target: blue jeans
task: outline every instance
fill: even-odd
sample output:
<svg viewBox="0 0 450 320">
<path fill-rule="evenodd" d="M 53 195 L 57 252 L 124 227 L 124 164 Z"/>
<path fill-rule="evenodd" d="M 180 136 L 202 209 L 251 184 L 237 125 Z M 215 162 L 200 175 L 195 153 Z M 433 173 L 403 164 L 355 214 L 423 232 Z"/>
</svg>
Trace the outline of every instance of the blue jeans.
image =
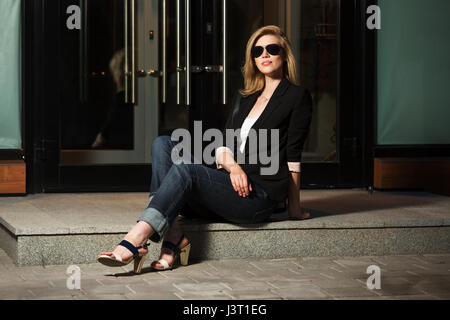
<svg viewBox="0 0 450 320">
<path fill-rule="evenodd" d="M 155 232 L 149 240 L 159 243 L 178 214 L 189 207 L 191 214 L 195 213 L 204 218 L 214 218 L 218 216 L 232 223 L 259 223 L 268 219 L 276 207 L 277 203 L 269 198 L 263 189 L 251 181 L 252 189 L 248 197 L 241 197 L 233 188 L 228 172 L 193 163 L 189 164 L 173 164 L 171 157 L 172 148 L 177 145 L 178 141 L 172 141 L 170 136 L 158 136 L 152 144 L 152 173 L 150 189 L 150 201 L 147 208 L 140 217 L 138 221 L 144 221 L 151 225 Z"/>
</svg>

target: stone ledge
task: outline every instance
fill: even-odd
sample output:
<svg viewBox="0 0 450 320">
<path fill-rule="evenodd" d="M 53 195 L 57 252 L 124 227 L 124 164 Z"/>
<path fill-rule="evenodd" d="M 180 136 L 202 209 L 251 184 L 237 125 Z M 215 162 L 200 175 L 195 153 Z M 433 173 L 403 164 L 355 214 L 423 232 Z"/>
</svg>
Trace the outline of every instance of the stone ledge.
<svg viewBox="0 0 450 320">
<path fill-rule="evenodd" d="M 257 257 L 277 258 L 301 256 L 402 254 L 407 253 L 444 253 L 450 251 L 450 198 L 422 192 L 375 192 L 369 195 L 365 190 L 301 190 L 302 205 L 312 213 L 313 219 L 298 221 L 286 221 L 287 213 L 274 215 L 270 222 L 262 224 L 238 225 L 221 222 L 207 222 L 197 219 L 182 219 L 183 228 L 193 243 L 192 255 L 193 259 L 211 259 Z M 94 262 L 98 252 L 112 249 L 130 229 L 145 208 L 149 197 L 146 193 L 111 193 L 107 194 L 41 194 L 22 197 L 3 197 L 0 206 L 0 245 L 18 265 L 84 263 Z M 159 245 L 152 245 L 150 257 L 158 257 Z"/>
<path fill-rule="evenodd" d="M 241 230 L 186 232 L 192 244 L 191 259 L 196 260 L 205 260 L 251 258 L 275 259 L 279 258 L 316 256 L 374 256 L 406 254 L 450 253 L 450 227 L 423 227 L 421 228 L 323 229 L 260 230 L 256 231 Z M 4 237 L 0 236 L 3 246 L 8 245 L 5 250 L 17 265 L 46 265 L 94 263 L 99 252 L 113 249 L 125 234 L 86 234 L 84 235 L 72 235 L 22 236 L 3 242 Z M 149 248 L 147 266 L 159 256 L 160 244 L 152 244 Z"/>
</svg>

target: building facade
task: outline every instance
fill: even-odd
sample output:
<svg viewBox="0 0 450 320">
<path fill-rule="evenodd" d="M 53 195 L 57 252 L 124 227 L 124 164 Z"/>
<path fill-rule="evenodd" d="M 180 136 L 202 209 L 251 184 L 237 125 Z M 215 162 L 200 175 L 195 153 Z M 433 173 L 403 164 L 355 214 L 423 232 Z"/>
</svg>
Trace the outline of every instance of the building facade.
<svg viewBox="0 0 450 320">
<path fill-rule="evenodd" d="M 158 135 L 171 134 L 176 128 L 186 128 L 192 132 L 195 121 L 201 121 L 203 130 L 222 127 L 230 110 L 232 97 L 243 86 L 242 69 L 247 39 L 257 29 L 265 25 L 278 25 L 284 30 L 292 45 L 299 69 L 299 83 L 311 91 L 313 98 L 313 116 L 310 133 L 304 147 L 302 162 L 302 188 L 372 188 L 381 174 L 375 167 L 377 158 L 402 157 L 406 158 L 449 157 L 450 144 L 448 120 L 450 101 L 443 93 L 448 83 L 449 47 L 446 41 L 438 41 L 448 33 L 448 23 L 439 18 L 449 5 L 447 1 L 433 0 L 437 6 L 424 5 L 424 1 L 412 1 L 324 0 L 30 0 L 8 0 L 2 3 L 9 19 L 3 19 L 13 49 L 2 63 L 14 69 L 3 80 L 9 85 L 2 95 L 3 121 L 13 125 L 0 134 L 2 160 L 22 160 L 26 167 L 26 193 L 89 191 L 147 191 L 151 172 L 151 143 Z M 432 21 L 439 24 L 432 29 L 426 27 Z M 411 25 L 416 28 L 406 32 Z"/>
</svg>

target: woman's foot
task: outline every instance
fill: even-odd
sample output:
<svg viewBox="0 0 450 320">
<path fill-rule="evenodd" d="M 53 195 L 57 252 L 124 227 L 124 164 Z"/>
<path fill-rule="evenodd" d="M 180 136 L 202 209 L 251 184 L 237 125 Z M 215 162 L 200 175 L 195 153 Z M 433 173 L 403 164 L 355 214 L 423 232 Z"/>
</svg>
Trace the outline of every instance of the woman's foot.
<svg viewBox="0 0 450 320">
<path fill-rule="evenodd" d="M 302 220 L 309 219 L 311 216 L 310 212 L 307 212 L 302 209 L 299 210 L 297 209 L 293 210 L 288 210 L 289 216 L 288 214 L 289 220 Z"/>
<path fill-rule="evenodd" d="M 173 265 L 175 257 L 175 252 L 169 248 L 165 246 L 161 247 L 161 251 L 159 259 L 164 260 L 167 264 L 168 265 L 163 264 L 159 261 L 153 261 L 151 265 L 154 269 L 160 270 L 171 269 Z M 187 237 L 185 236 L 184 235 L 180 242 L 181 235 L 178 235 L 178 238 L 176 238 L 173 235 L 168 237 L 163 240 L 167 241 L 172 243 L 176 245 L 178 242 L 178 249 L 182 249 L 189 245 L 189 241 Z"/>
<path fill-rule="evenodd" d="M 149 237 L 153 234 L 153 230 L 149 224 L 145 222 L 141 221 L 136 224 L 124 238 L 126 241 L 130 242 L 133 246 L 138 247 L 142 246 L 146 244 Z M 115 256 L 121 257 L 122 261 L 127 261 L 133 257 L 133 253 L 129 250 L 123 246 L 119 245 L 111 252 L 101 252 L 100 255 Z M 148 253 L 148 249 L 144 247 L 137 250 L 140 255 Z"/>
</svg>

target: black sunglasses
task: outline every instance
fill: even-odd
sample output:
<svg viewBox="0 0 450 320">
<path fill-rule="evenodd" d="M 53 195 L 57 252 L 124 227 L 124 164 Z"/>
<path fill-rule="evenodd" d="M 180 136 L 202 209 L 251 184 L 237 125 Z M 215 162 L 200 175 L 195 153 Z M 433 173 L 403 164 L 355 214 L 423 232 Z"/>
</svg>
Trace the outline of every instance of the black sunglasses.
<svg viewBox="0 0 450 320">
<path fill-rule="evenodd" d="M 280 45 L 276 44 L 270 44 L 265 47 L 268 53 L 271 55 L 275 56 L 280 54 L 281 50 L 282 47 Z M 264 47 L 260 46 L 256 46 L 252 48 L 251 53 L 253 58 L 257 58 L 262 55 L 264 51 Z"/>
</svg>

